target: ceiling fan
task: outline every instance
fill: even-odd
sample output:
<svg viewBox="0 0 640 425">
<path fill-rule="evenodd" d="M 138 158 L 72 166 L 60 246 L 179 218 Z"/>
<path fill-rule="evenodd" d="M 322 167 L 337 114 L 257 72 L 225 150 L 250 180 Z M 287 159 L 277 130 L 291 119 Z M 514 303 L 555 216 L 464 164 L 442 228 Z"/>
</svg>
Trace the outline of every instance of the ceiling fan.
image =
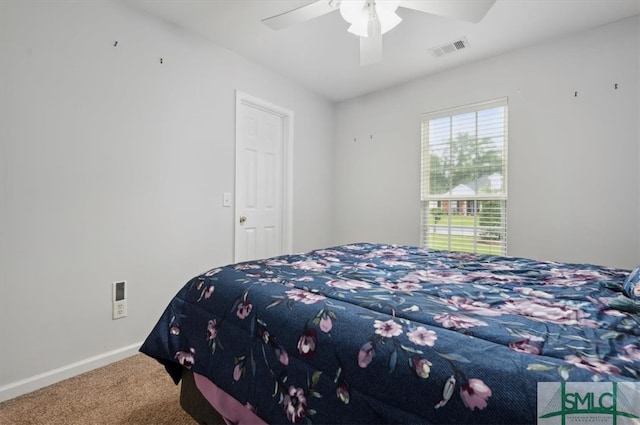
<svg viewBox="0 0 640 425">
<path fill-rule="evenodd" d="M 348 31 L 360 37 L 360 65 L 366 65 L 378 62 L 382 57 L 382 35 L 396 26 L 402 20 L 396 13 L 397 8 L 401 7 L 444 17 L 476 23 L 480 21 L 494 4 L 496 0 L 318 0 L 287 12 L 264 19 L 263 23 L 273 29 L 278 30 L 304 22 L 329 13 L 338 10 L 346 21 L 351 24 Z"/>
</svg>

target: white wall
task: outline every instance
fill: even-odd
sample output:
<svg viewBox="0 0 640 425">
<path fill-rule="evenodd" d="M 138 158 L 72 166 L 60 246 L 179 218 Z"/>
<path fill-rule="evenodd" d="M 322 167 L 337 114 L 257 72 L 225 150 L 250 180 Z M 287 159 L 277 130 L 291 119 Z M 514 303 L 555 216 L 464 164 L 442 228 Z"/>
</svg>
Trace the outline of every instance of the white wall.
<svg viewBox="0 0 640 425">
<path fill-rule="evenodd" d="M 222 207 L 222 192 L 233 192 L 235 89 L 295 111 L 294 146 L 294 251 L 330 245 L 333 118 L 332 105 L 309 91 L 204 40 L 110 2 L 92 2 L 2 0 L 1 7 L 1 101 L 0 342 L 0 393 L 4 398 L 126 354 L 130 354 L 147 335 L 171 297 L 192 276 L 214 266 L 232 262 L 234 211 Z M 111 321 L 111 282 L 128 279 L 128 318 Z"/>
<path fill-rule="evenodd" d="M 420 216 L 420 126 L 422 113 L 508 96 L 509 100 L 509 169 L 508 242 L 510 255 L 574 262 L 586 262 L 628 268 L 640 264 L 640 156 L 639 101 L 640 18 L 636 17 L 445 72 L 384 91 L 343 102 L 336 107 L 335 226 L 339 242 L 372 241 L 418 244 Z"/>
</svg>

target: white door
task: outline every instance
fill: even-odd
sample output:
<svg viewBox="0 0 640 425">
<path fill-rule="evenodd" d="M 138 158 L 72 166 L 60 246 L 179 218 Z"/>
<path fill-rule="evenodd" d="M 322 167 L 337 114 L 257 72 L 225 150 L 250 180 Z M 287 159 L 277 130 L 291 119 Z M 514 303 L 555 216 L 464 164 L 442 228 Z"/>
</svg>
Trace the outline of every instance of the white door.
<svg viewBox="0 0 640 425">
<path fill-rule="evenodd" d="M 234 261 L 239 262 L 277 256 L 291 251 L 291 159 L 292 129 L 293 113 L 237 91 L 236 110 L 236 181 L 235 196 L 236 202 L 235 221 L 235 252 Z"/>
</svg>

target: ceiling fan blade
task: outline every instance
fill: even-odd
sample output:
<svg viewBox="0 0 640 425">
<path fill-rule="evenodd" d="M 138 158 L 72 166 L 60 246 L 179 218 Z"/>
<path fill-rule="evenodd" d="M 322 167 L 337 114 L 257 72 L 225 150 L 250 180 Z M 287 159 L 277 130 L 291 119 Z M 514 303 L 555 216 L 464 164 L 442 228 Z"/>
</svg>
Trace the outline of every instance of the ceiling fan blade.
<svg viewBox="0 0 640 425">
<path fill-rule="evenodd" d="M 328 0 L 319 0 L 284 13 L 263 19 L 262 23 L 275 30 L 279 30 L 291 26 L 319 17 L 336 10 L 335 4 Z"/>
<path fill-rule="evenodd" d="M 476 23 L 480 22 L 495 2 L 495 0 L 402 0 L 399 5 L 401 7 L 445 17 Z"/>
<path fill-rule="evenodd" d="M 360 66 L 369 65 L 378 62 L 382 60 L 382 35 L 379 33 L 364 37 L 360 37 Z"/>
</svg>

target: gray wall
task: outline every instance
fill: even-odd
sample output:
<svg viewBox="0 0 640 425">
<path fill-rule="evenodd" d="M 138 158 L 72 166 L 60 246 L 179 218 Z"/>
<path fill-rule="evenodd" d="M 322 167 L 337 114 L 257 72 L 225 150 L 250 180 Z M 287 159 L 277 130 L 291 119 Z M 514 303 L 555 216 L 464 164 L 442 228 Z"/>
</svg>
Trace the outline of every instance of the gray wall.
<svg viewBox="0 0 640 425">
<path fill-rule="evenodd" d="M 330 245 L 333 117 L 333 105 L 307 90 L 240 57 L 178 29 L 107 2 L 30 2 L 2 1 L 1 44 L 1 162 L 0 377 L 0 390 L 10 397 L 13 384 L 46 383 L 47 374 L 57 370 L 51 381 L 130 353 L 143 340 L 170 299 L 189 278 L 211 267 L 233 261 L 233 209 L 222 207 L 222 193 L 234 189 L 235 89 L 294 111 L 294 250 L 298 251 Z M 111 321 L 111 283 L 118 280 L 128 280 L 128 318 Z"/>
<path fill-rule="evenodd" d="M 509 100 L 509 150 L 508 253 L 512 255 L 571 262 L 586 262 L 628 268 L 640 265 L 640 108 L 640 51 L 640 19 L 636 17 L 445 72 L 384 91 L 346 101 L 336 106 L 335 173 L 335 225 L 338 242 L 374 241 L 418 244 L 420 231 L 420 126 L 422 113 L 508 96 Z"/>
</svg>

